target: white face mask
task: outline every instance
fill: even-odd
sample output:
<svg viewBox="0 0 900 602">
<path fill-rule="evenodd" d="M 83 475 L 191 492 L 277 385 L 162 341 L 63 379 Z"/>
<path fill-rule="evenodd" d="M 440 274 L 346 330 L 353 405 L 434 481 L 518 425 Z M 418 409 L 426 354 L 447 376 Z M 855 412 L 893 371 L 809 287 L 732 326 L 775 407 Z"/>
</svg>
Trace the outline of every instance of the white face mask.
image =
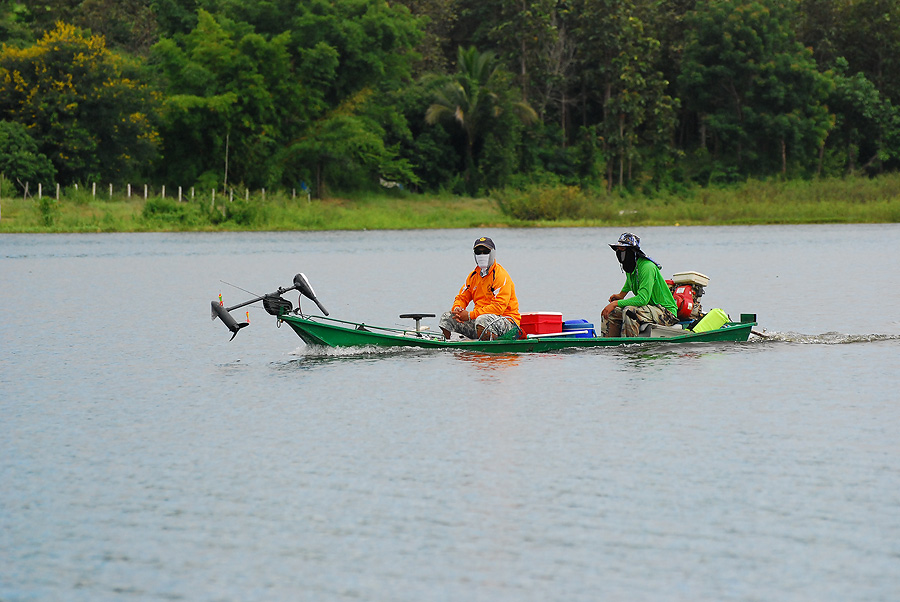
<svg viewBox="0 0 900 602">
<path fill-rule="evenodd" d="M 478 266 L 481 270 L 486 270 L 489 264 L 490 255 L 488 254 L 479 255 L 475 254 L 475 259 Z"/>
</svg>

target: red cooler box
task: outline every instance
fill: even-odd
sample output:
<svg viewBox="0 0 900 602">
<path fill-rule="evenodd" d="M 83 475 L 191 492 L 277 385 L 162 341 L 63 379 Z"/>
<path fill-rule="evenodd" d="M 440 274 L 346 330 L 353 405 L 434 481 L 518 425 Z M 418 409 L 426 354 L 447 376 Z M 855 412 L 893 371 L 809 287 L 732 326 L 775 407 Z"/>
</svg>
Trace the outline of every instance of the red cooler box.
<svg viewBox="0 0 900 602">
<path fill-rule="evenodd" d="M 544 334 L 561 333 L 563 329 L 562 313 L 558 312 L 530 312 L 528 313 L 522 313 L 520 325 L 525 334 Z"/>
</svg>

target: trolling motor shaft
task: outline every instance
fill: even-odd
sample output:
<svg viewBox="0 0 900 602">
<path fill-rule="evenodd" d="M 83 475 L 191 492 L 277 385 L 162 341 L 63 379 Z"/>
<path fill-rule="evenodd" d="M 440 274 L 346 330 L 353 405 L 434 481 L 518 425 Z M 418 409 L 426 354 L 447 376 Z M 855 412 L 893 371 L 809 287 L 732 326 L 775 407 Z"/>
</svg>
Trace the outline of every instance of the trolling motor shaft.
<svg viewBox="0 0 900 602">
<path fill-rule="evenodd" d="M 231 341 L 235 337 L 239 330 L 249 325 L 249 322 L 238 323 L 229 312 L 239 308 L 263 300 L 263 305 L 267 313 L 278 316 L 282 314 L 291 312 L 293 308 L 291 302 L 281 297 L 284 293 L 294 290 L 299 291 L 301 295 L 310 299 L 317 305 L 324 315 L 330 315 L 326 308 L 319 302 L 307 278 L 302 272 L 294 276 L 293 285 L 285 288 L 279 287 L 275 292 L 260 296 L 227 308 L 215 301 L 211 301 L 211 319 L 215 320 L 217 316 L 232 333 Z"/>
</svg>

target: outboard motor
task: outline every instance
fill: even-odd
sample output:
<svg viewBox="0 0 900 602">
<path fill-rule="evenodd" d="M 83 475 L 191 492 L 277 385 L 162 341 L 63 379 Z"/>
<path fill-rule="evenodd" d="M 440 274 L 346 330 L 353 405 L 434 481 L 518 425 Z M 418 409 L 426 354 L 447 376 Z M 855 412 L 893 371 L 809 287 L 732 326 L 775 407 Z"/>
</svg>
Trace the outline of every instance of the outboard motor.
<svg viewBox="0 0 900 602">
<path fill-rule="evenodd" d="M 702 314 L 702 308 L 699 300 L 709 282 L 709 278 L 697 272 L 681 272 L 673 275 L 672 279 L 666 281 L 670 288 L 677 307 L 677 316 L 680 321 L 697 320 Z"/>
</svg>

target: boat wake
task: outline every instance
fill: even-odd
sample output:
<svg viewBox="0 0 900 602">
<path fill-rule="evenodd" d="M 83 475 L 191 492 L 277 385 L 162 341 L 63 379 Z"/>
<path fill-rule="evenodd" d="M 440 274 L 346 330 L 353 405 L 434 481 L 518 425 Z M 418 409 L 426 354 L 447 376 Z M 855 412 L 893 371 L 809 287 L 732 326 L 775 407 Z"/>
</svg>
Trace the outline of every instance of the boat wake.
<svg viewBox="0 0 900 602">
<path fill-rule="evenodd" d="M 327 362 L 336 360 L 359 359 L 363 360 L 421 354 L 429 354 L 435 351 L 416 347 L 388 347 L 376 346 L 332 347 L 303 344 L 287 354 L 291 362 Z M 833 345 L 900 341 L 900 334 L 852 334 L 833 332 L 812 335 L 794 332 L 762 331 L 754 331 L 747 342 L 737 345 L 757 345 L 771 343 L 786 343 L 810 345 Z M 632 347 L 643 347 L 644 345 L 604 348 L 596 348 L 595 351 L 607 352 L 613 350 L 630 352 Z M 562 349 L 558 353 L 584 353 L 584 349 Z M 654 345 L 665 345 L 665 341 L 661 340 Z M 709 345 L 720 345 L 710 341 Z"/>
<path fill-rule="evenodd" d="M 341 347 L 330 347 L 318 345 L 304 345 L 297 348 L 288 355 L 300 358 L 351 358 L 394 355 L 401 354 L 420 353 L 424 350 L 416 347 L 384 347 L 371 345 L 367 346 Z"/>
<path fill-rule="evenodd" d="M 850 334 L 834 332 L 829 332 L 813 335 L 791 332 L 774 332 L 768 331 L 759 336 L 751 336 L 750 342 L 783 342 L 803 344 L 814 344 L 833 345 L 859 343 L 867 343 L 889 341 L 900 341 L 900 335 L 884 334 Z"/>
</svg>

